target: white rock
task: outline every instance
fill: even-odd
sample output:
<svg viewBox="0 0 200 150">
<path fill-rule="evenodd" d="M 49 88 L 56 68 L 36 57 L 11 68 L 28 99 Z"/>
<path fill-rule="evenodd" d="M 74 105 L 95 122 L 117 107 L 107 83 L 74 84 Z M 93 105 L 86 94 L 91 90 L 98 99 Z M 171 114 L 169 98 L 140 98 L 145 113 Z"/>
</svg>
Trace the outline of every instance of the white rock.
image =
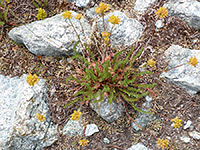
<svg viewBox="0 0 200 150">
<path fill-rule="evenodd" d="M 143 14 L 150 6 L 156 2 L 156 0 L 136 0 L 134 8 L 134 10 L 138 12 L 138 14 Z"/>
<path fill-rule="evenodd" d="M 86 136 L 90 136 L 97 132 L 99 132 L 98 126 L 95 124 L 90 124 L 86 125 L 85 137 Z"/>
<path fill-rule="evenodd" d="M 190 138 L 184 135 L 181 137 L 180 138 L 183 142 L 188 143 L 190 142 Z"/>
<path fill-rule="evenodd" d="M 150 150 L 148 148 L 141 143 L 136 143 L 138 144 L 131 146 L 133 147 L 131 147 L 126 150 Z"/>
<path fill-rule="evenodd" d="M 196 67 L 187 64 L 189 62 L 189 58 L 192 56 L 197 58 L 198 61 L 200 61 L 200 51 L 198 50 L 183 48 L 181 46 L 175 45 L 171 45 L 165 52 L 165 54 L 168 60 L 170 61 L 168 67 L 169 69 L 176 66 L 187 63 L 186 64 L 186 65 L 176 68 L 166 72 L 164 72 L 159 76 L 165 78 L 166 80 L 171 82 L 175 84 L 181 88 L 186 90 L 187 92 L 191 94 L 196 94 L 199 90 L 200 92 L 200 63 L 197 64 Z"/>
<path fill-rule="evenodd" d="M 108 138 L 104 138 L 104 143 L 109 144 L 110 142 Z"/>
<path fill-rule="evenodd" d="M 183 128 L 184 128 L 184 130 L 188 128 L 189 128 L 192 123 L 190 120 L 188 120 Z"/>
<path fill-rule="evenodd" d="M 164 28 L 163 27 L 164 25 L 163 20 L 157 20 L 155 25 L 157 30 L 158 29 Z"/>
<path fill-rule="evenodd" d="M 189 131 L 189 135 L 193 138 L 199 140 L 200 140 L 200 132 L 194 131 L 190 132 Z"/>
</svg>

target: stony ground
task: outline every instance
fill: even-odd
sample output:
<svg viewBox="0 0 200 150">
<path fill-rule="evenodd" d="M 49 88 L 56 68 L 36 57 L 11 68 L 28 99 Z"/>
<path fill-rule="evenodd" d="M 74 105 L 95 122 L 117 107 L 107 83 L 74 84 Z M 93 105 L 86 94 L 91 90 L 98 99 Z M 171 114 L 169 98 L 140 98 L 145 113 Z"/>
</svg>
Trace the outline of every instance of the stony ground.
<svg viewBox="0 0 200 150">
<path fill-rule="evenodd" d="M 103 150 L 126 149 L 139 142 L 152 149 L 157 150 L 156 141 L 150 134 L 143 131 L 138 133 L 134 133 L 131 128 L 131 123 L 126 115 L 120 118 L 120 119 L 110 124 L 107 123 L 96 115 L 96 113 L 84 105 L 80 104 L 75 104 L 65 109 L 63 108 L 64 102 L 71 93 L 72 86 L 63 84 L 64 79 L 72 69 L 67 62 L 65 57 L 43 57 L 40 59 L 36 56 L 32 54 L 22 45 L 17 45 L 12 42 L 7 35 L 8 31 L 14 27 L 35 21 L 37 14 L 37 7 L 33 4 L 31 0 L 11 0 L 10 9 L 8 16 L 8 23 L 1 29 L 0 40 L 0 74 L 8 76 L 20 76 L 25 73 L 37 73 L 41 78 L 45 78 L 49 87 L 49 104 L 51 108 L 51 117 L 53 121 L 59 125 L 58 131 L 62 129 L 62 128 L 69 119 L 72 112 L 81 106 L 84 111 L 86 123 L 94 123 L 98 125 L 100 132 L 93 135 L 88 138 L 90 142 L 88 146 L 83 148 L 80 147 L 76 144 L 78 137 L 71 138 L 60 134 L 57 142 L 46 150 L 78 149 L 93 150 Z M 199 103 L 200 96 L 199 94 L 192 96 L 187 93 L 183 90 L 170 83 L 166 82 L 164 79 L 160 79 L 158 74 L 145 80 L 144 82 L 154 82 L 158 85 L 153 89 L 157 96 L 151 96 L 154 98 L 153 107 L 160 115 L 156 114 L 160 119 L 150 123 L 146 129 L 158 137 L 170 140 L 169 150 L 196 150 L 200 149 L 199 141 L 193 139 L 187 144 L 180 140 L 180 137 L 190 131 L 196 130 L 196 131 L 200 132 Z M 164 52 L 171 44 L 176 44 L 193 49 L 200 49 L 200 32 L 188 27 L 183 21 L 169 15 L 166 19 L 164 28 L 158 31 L 153 28 L 149 31 L 152 24 L 155 20 L 155 10 L 161 6 L 168 0 L 157 0 L 156 5 L 148 10 L 140 19 L 140 21 L 146 28 L 145 33 L 149 32 L 148 36 L 145 36 L 144 43 L 150 38 L 150 41 L 144 53 L 137 63 L 139 65 L 151 58 L 157 61 L 156 67 L 152 68 L 152 71 L 160 71 L 166 67 L 168 62 L 165 59 Z M 44 7 L 49 17 L 67 9 L 83 12 L 86 10 L 80 9 L 72 4 L 62 0 L 48 0 L 48 6 Z M 120 10 L 124 12 L 130 17 L 136 18 L 135 12 L 132 9 L 134 5 L 134 0 L 107 0 L 106 3 L 112 4 L 112 9 Z M 167 118 L 171 119 L 178 116 L 183 120 L 182 123 L 185 124 L 187 120 L 192 120 L 192 128 L 185 130 L 182 127 L 176 130 L 171 126 L 171 122 Z M 127 106 L 128 111 L 134 119 L 138 114 L 131 108 Z M 102 140 L 106 137 L 110 140 L 110 144 L 105 144 Z M 90 6 L 100 2 L 96 0 L 93 0 Z M 51 95 L 51 90 L 56 90 L 56 94 Z M 153 55 L 151 55 L 151 48 L 155 51 Z M 54 108 L 55 103 L 58 103 Z"/>
</svg>

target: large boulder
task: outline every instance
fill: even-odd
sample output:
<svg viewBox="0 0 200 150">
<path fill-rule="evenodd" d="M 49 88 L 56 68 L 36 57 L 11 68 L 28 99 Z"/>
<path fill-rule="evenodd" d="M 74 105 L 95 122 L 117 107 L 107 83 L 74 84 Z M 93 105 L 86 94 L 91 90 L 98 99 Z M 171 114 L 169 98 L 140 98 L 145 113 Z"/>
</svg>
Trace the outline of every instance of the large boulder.
<svg viewBox="0 0 200 150">
<path fill-rule="evenodd" d="M 29 86 L 26 82 L 26 74 L 21 77 L 17 77 L 11 78 L 0 75 L 0 94 L 1 96 L 0 101 L 1 105 L 0 110 L 1 117 L 0 118 L 0 149 L 11 150 L 31 150 L 35 149 L 36 150 L 40 150 L 45 147 L 47 147 L 54 143 L 57 139 L 57 125 L 50 121 L 49 113 L 49 109 L 47 101 L 47 87 L 44 80 L 40 80 L 38 84 L 33 87 Z M 45 115 L 46 120 L 40 122 L 36 117 L 37 112 L 38 113 Z"/>
<path fill-rule="evenodd" d="M 195 94 L 200 91 L 200 64 L 198 63 L 196 67 L 187 64 L 188 61 L 189 63 L 189 58 L 192 56 L 197 58 L 198 61 L 200 61 L 200 51 L 198 50 L 194 50 L 186 48 L 182 48 L 181 46 L 177 45 L 171 45 L 165 52 L 165 54 L 168 61 L 169 59 L 169 63 L 168 67 L 169 69 L 176 66 L 186 63 L 185 65 L 182 66 L 168 71 L 161 74 L 160 77 L 165 78 L 166 80 L 171 82 L 175 84 L 179 87 L 186 90 L 187 92 L 191 94 Z"/>
<path fill-rule="evenodd" d="M 136 0 L 135 4 L 134 9 L 138 14 L 143 14 L 150 6 L 151 8 L 151 4 L 152 5 L 157 1 L 155 0 Z"/>
<path fill-rule="evenodd" d="M 168 10 L 169 15 L 178 17 L 179 18 L 186 22 L 188 25 L 198 30 L 200 29 L 200 2 L 196 0 L 169 0 L 163 7 L 167 8 Z"/>
<path fill-rule="evenodd" d="M 36 55 L 52 56 L 69 55 L 73 54 L 73 49 L 74 45 L 78 40 L 78 38 L 73 28 L 69 22 L 69 20 L 63 18 L 62 13 L 49 18 L 48 18 L 44 20 L 36 21 L 29 24 L 13 28 L 8 34 L 15 42 L 20 44 L 24 44 L 30 52 Z M 84 35 L 80 26 L 79 20 L 74 19 L 74 17 L 71 20 L 76 30 L 79 35 L 82 42 L 86 42 L 85 39 Z M 81 21 L 84 31 L 87 40 L 90 34 L 91 30 L 91 27 L 89 23 L 83 18 Z M 77 48 L 78 52 L 80 52 L 82 48 L 80 44 L 79 44 Z M 71 11 L 73 16 L 75 16 L 77 13 L 73 11 Z"/>
<path fill-rule="evenodd" d="M 140 22 L 133 18 L 130 18 L 126 16 L 123 12 L 117 11 L 113 11 L 115 12 L 109 13 L 110 14 L 104 16 L 105 22 L 105 27 L 107 32 L 110 32 L 113 25 L 109 22 L 108 21 L 109 17 L 113 15 L 117 16 L 121 19 L 121 23 L 119 25 L 115 25 L 115 26 L 112 31 L 111 38 L 111 45 L 114 49 L 114 47 L 123 46 L 129 46 L 131 45 L 138 40 L 142 33 L 144 28 Z M 97 26 L 100 31 L 100 32 L 104 32 L 104 30 L 102 18 L 100 18 L 97 22 Z"/>
</svg>

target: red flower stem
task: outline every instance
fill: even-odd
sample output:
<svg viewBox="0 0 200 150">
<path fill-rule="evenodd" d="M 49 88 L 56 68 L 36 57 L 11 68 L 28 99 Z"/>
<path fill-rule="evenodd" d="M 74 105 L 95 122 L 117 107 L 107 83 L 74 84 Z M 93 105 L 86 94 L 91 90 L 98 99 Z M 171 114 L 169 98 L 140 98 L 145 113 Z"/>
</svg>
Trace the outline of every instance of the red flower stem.
<svg viewBox="0 0 200 150">
<path fill-rule="evenodd" d="M 139 125 L 135 123 L 132 117 L 130 117 L 129 113 L 127 111 L 124 101 L 122 99 L 122 101 L 126 114 L 129 118 L 135 125 L 148 133 L 152 136 L 153 136 L 153 138 L 157 140 L 158 139 L 154 136 L 156 135 L 154 135 Z"/>
</svg>

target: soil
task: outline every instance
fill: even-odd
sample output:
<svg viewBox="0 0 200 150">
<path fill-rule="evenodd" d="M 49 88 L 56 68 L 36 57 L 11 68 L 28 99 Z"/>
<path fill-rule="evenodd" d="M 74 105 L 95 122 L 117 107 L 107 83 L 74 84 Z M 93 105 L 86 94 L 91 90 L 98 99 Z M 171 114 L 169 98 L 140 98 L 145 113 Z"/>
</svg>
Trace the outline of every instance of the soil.
<svg viewBox="0 0 200 150">
<path fill-rule="evenodd" d="M 132 132 L 131 122 L 125 114 L 115 122 L 109 123 L 98 117 L 96 113 L 88 107 L 81 103 L 77 103 L 63 109 L 64 104 L 69 101 L 69 97 L 72 93 L 73 85 L 65 84 L 64 80 L 69 74 L 73 74 L 73 67 L 67 62 L 66 57 L 38 57 L 29 52 L 25 46 L 16 44 L 8 37 L 7 33 L 14 27 L 29 23 L 37 20 L 37 8 L 31 0 L 10 0 L 8 18 L 8 22 L 1 28 L 0 41 L 0 74 L 11 77 L 29 73 L 36 73 L 41 78 L 47 79 L 47 84 L 49 87 L 49 105 L 51 109 L 51 117 L 52 121 L 58 124 L 58 131 L 61 131 L 63 127 L 70 118 L 73 111 L 81 107 L 84 113 L 85 123 L 95 123 L 98 127 L 100 131 L 87 138 L 90 141 L 88 146 L 80 147 L 77 143 L 80 137 L 70 137 L 63 135 L 59 132 L 58 141 L 44 150 L 48 150 L 78 149 L 87 150 L 124 150 L 139 142 L 152 149 L 157 150 L 156 140 L 148 133 L 144 131 L 137 133 Z M 189 136 L 187 132 L 195 130 L 200 133 L 200 100 L 200 94 L 191 95 L 173 84 L 166 81 L 157 75 L 145 79 L 144 82 L 157 84 L 153 89 L 156 95 L 150 95 L 154 98 L 153 105 L 153 109 L 157 112 L 158 119 L 149 123 L 146 130 L 153 134 L 158 138 L 169 139 L 169 150 L 200 150 L 200 142 L 192 138 L 189 143 L 185 143 L 179 139 L 184 135 Z M 157 0 L 157 2 L 142 15 L 139 20 L 145 27 L 143 43 L 147 43 L 145 51 L 137 62 L 140 65 L 148 60 L 152 58 L 156 61 L 156 66 L 148 69 L 155 72 L 163 71 L 168 66 L 164 53 L 167 48 L 173 44 L 177 44 L 183 47 L 193 49 L 200 50 L 200 32 L 191 28 L 181 20 L 175 17 L 168 15 L 165 19 L 165 26 L 161 29 L 157 31 L 152 26 L 156 19 L 155 11 L 168 0 Z M 85 9 L 78 8 L 75 5 L 64 0 L 49 0 L 48 5 L 44 7 L 49 17 L 67 10 L 72 10 L 84 13 Z M 130 17 L 137 18 L 133 9 L 135 0 L 108 0 L 104 2 L 112 5 L 112 10 L 119 10 L 124 12 Z M 169 120 L 177 116 L 182 119 L 182 127 L 175 129 L 171 126 L 172 122 Z M 136 118 L 138 113 L 127 104 L 127 109 L 132 118 Z M 189 129 L 185 130 L 182 128 L 189 119 L 193 122 Z M 91 7 L 101 2 L 93 0 L 88 7 Z M 104 138 L 109 138 L 110 144 L 104 144 Z M 142 98 L 139 104 L 145 101 Z M 126 50 L 131 50 L 128 48 L 123 48 Z M 153 55 L 150 51 L 154 50 Z"/>
</svg>

